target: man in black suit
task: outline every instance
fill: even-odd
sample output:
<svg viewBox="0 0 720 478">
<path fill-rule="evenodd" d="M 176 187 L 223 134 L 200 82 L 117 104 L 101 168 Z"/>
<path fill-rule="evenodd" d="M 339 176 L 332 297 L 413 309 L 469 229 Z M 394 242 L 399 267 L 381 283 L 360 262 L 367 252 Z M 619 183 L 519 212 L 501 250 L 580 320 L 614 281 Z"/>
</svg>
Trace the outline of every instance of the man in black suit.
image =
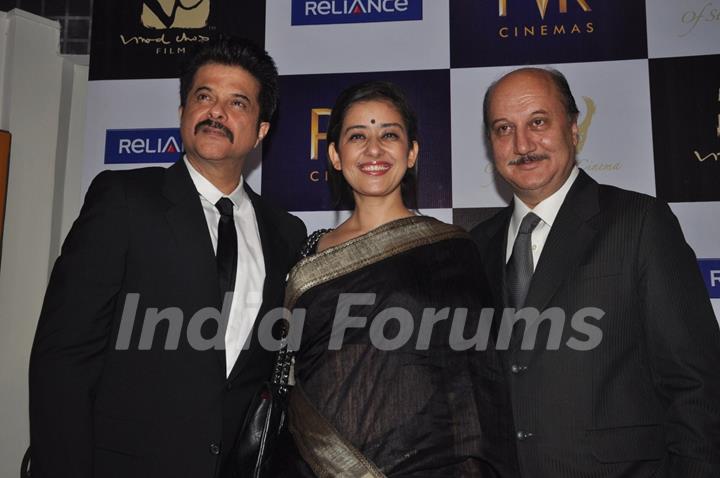
<svg viewBox="0 0 720 478">
<path fill-rule="evenodd" d="M 547 312 L 534 321 L 522 319 L 499 330 L 498 347 L 509 336 L 509 350 L 504 353 L 510 384 L 522 476 L 536 478 L 588 477 L 597 478 L 642 477 L 707 478 L 720 476 L 720 334 L 693 252 L 685 242 L 677 220 L 666 204 L 648 196 L 597 183 L 575 165 L 578 110 L 564 76 L 555 70 L 524 68 L 507 74 L 487 90 L 484 105 L 485 129 L 497 171 L 514 190 L 513 204 L 471 231 L 481 249 L 498 302 L 516 308 L 528 307 Z M 536 332 L 535 347 L 528 345 Z"/>
<path fill-rule="evenodd" d="M 256 328 L 268 310 L 282 305 L 285 279 L 306 236 L 302 221 L 263 202 L 242 179 L 244 159 L 266 136 L 277 99 L 277 72 L 273 60 L 260 48 L 244 40 L 224 39 L 197 52 L 181 78 L 181 131 L 185 155 L 168 169 L 158 168 L 103 172 L 94 180 L 52 272 L 31 355 L 30 372 L 30 416 L 33 477 L 103 478 L 116 477 L 209 477 L 233 475 L 232 448 L 250 402 L 262 382 L 270 377 L 274 354 L 259 344 Z"/>
</svg>

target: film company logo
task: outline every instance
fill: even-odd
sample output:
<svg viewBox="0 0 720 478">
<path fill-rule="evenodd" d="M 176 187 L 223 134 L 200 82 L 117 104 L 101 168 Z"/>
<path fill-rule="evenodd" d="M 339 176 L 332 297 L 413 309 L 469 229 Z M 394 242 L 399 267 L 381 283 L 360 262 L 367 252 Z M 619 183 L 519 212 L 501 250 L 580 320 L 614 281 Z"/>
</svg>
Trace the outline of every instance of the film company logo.
<svg viewBox="0 0 720 478">
<path fill-rule="evenodd" d="M 292 0 L 291 24 L 295 26 L 300 25 L 340 24 L 353 23 L 384 22 L 422 20 L 422 0 Z"/>
<path fill-rule="evenodd" d="M 698 28 L 702 28 L 700 25 L 712 24 L 716 28 L 720 28 L 720 3 L 716 4 L 710 1 L 704 4 L 701 8 L 684 11 L 680 20 L 685 27 L 684 32 L 678 35 L 680 37 L 685 37 L 692 34 Z"/>
<path fill-rule="evenodd" d="M 264 45 L 265 31 L 265 2 L 255 1 L 183 0 L 124 0 L 120 1 L 98 1 L 94 2 L 89 80 L 142 79 L 161 79 L 176 78 L 187 57 L 212 40 L 222 35 L 243 36 L 260 45 Z"/>
<path fill-rule="evenodd" d="M 208 34 L 201 34 L 197 30 L 204 32 L 208 27 L 207 23 L 210 12 L 210 0 L 143 0 L 140 18 L 140 26 L 153 32 L 149 34 L 120 34 L 120 39 L 123 46 L 135 45 L 146 48 L 152 48 L 154 55 L 184 55 L 188 53 L 187 45 L 209 42 L 210 38 Z"/>
<path fill-rule="evenodd" d="M 497 36 L 502 39 L 513 38 L 532 38 L 584 34 L 592 34 L 596 30 L 593 21 L 582 21 L 578 13 L 589 13 L 593 11 L 587 0 L 569 0 L 574 7 L 573 17 L 575 21 L 564 21 L 563 16 L 569 12 L 568 0 L 529 0 L 498 0 L 499 13 L 498 14 L 502 21 Z M 555 4 L 557 16 L 552 15 L 558 19 L 554 21 L 545 21 L 551 3 Z M 537 7 L 537 20 L 527 22 L 528 10 L 533 10 Z M 523 19 L 519 22 L 520 14 L 516 18 L 512 12 L 517 11 L 524 11 Z"/>
<path fill-rule="evenodd" d="M 144 0 L 141 15 L 141 23 L 145 28 L 161 30 L 172 28 L 176 28 L 197 29 L 206 27 L 210 8 L 210 0 L 184 0 L 189 4 L 185 5 L 182 0 Z"/>
<path fill-rule="evenodd" d="M 179 128 L 160 128 L 158 129 L 115 129 L 106 131 L 105 155 L 104 164 L 174 163 L 182 150 L 182 144 Z"/>
</svg>

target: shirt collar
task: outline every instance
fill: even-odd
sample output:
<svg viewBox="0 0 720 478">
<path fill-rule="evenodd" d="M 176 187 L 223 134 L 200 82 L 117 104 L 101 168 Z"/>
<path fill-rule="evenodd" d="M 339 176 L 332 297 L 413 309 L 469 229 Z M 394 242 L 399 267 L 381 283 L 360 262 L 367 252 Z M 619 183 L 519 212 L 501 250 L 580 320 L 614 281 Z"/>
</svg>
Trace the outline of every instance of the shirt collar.
<svg viewBox="0 0 720 478">
<path fill-rule="evenodd" d="M 188 160 L 185 155 L 183 159 L 193 182 L 199 194 L 209 202 L 214 205 L 217 201 L 223 197 L 227 197 L 232 201 L 236 208 L 240 208 L 247 199 L 243 186 L 243 178 L 241 175 L 238 185 L 233 192 L 227 195 L 222 192 L 218 189 L 206 178 L 199 172 L 198 172 Z"/>
<path fill-rule="evenodd" d="M 574 166 L 569 176 L 563 185 L 554 193 L 536 205 L 535 208 L 530 208 L 521 200 L 515 194 L 514 199 L 514 209 L 510 224 L 511 230 L 516 231 L 518 230 L 523 219 L 528 212 L 532 211 L 546 224 L 551 227 L 561 207 L 570 188 L 579 174 L 578 166 Z"/>
</svg>

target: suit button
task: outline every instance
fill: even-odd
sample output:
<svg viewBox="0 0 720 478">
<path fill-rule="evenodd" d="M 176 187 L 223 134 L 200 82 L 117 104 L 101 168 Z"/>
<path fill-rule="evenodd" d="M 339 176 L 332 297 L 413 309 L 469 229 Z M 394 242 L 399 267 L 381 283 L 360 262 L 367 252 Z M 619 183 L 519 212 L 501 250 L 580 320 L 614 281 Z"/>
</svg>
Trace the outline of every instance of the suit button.
<svg viewBox="0 0 720 478">
<path fill-rule="evenodd" d="M 213 455 L 219 455 L 220 453 L 221 448 L 219 444 L 213 442 L 213 443 L 210 444 L 209 449 L 210 453 Z"/>
<path fill-rule="evenodd" d="M 232 383 L 230 382 L 228 382 L 225 387 L 227 391 L 230 391 L 232 388 Z"/>
<path fill-rule="evenodd" d="M 511 367 L 511 372 L 514 374 L 519 374 L 526 371 L 528 368 L 528 367 L 523 365 L 513 364 Z"/>
<path fill-rule="evenodd" d="M 530 432 L 520 430 L 516 432 L 516 438 L 520 441 L 524 441 L 530 438 L 534 435 Z"/>
</svg>

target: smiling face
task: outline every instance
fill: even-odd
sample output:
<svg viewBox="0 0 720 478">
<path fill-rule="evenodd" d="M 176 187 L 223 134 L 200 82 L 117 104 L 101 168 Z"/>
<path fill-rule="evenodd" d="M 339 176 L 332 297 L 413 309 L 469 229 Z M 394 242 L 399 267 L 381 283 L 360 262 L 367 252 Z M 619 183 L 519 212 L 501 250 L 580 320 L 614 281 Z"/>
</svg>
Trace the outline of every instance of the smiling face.
<svg viewBox="0 0 720 478">
<path fill-rule="evenodd" d="M 269 128 L 269 123 L 265 122 L 258 123 L 259 111 L 258 95 L 260 87 L 258 82 L 252 75 L 242 68 L 211 63 L 203 66 L 197 70 L 184 107 L 180 107 L 181 117 L 181 133 L 184 149 L 190 162 L 203 170 L 203 164 L 226 161 L 233 162 L 241 167 L 245 157 L 265 136 Z"/>
<path fill-rule="evenodd" d="M 578 133 L 577 123 L 569 118 L 556 87 L 548 75 L 540 71 L 517 71 L 508 75 L 499 81 L 492 92 L 489 105 L 490 142 L 496 169 L 511 186 L 516 195 L 531 208 L 554 193 L 565 183 L 574 166 Z"/>
<path fill-rule="evenodd" d="M 332 167 L 341 172 L 352 189 L 356 204 L 366 197 L 375 197 L 388 198 L 402 202 L 400 184 L 408 168 L 412 168 L 417 160 L 418 146 L 416 141 L 410 143 L 402 116 L 390 102 L 381 100 L 358 101 L 346 110 L 338 142 L 330 144 L 328 150 Z"/>
</svg>

